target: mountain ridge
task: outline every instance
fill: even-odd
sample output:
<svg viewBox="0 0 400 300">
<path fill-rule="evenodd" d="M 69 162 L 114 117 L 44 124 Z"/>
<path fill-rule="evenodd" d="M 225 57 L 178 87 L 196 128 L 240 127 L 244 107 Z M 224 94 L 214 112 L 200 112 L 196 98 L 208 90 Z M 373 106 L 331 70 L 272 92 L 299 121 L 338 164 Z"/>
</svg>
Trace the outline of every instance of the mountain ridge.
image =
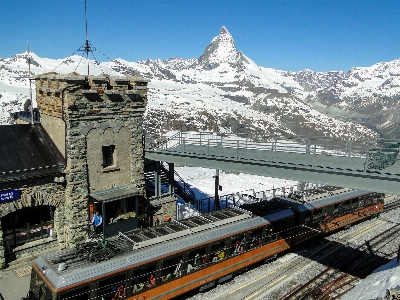
<svg viewBox="0 0 400 300">
<path fill-rule="evenodd" d="M 214 37 L 198 59 L 171 58 L 166 60 L 153 60 L 149 59 L 136 62 L 128 62 L 120 58 L 98 64 L 78 56 L 72 56 L 65 59 L 54 60 L 41 58 L 31 52 L 33 63 L 30 68 L 34 74 L 44 73 L 50 69 L 62 73 L 78 72 L 85 75 L 88 62 L 93 74 L 125 75 L 130 74 L 142 76 L 151 80 L 149 84 L 149 102 L 145 116 L 144 125 L 147 133 L 157 136 L 172 130 L 209 130 L 221 132 L 244 133 L 255 135 L 281 134 L 290 135 L 307 135 L 346 136 L 356 138 L 377 137 L 389 129 L 391 133 L 396 133 L 397 121 L 393 114 L 388 113 L 389 104 L 396 107 L 400 92 L 400 59 L 386 63 L 379 63 L 369 67 L 355 67 L 348 71 L 316 72 L 307 69 L 299 72 L 276 70 L 259 66 L 237 49 L 233 38 L 226 28 L 222 26 L 218 36 Z M 12 106 L 21 106 L 29 94 L 27 82 L 19 77 L 27 75 L 27 52 L 9 58 L 0 58 L 0 98 L 1 104 L 0 123 L 12 123 L 6 117 Z M 76 64 L 82 60 L 83 64 Z"/>
</svg>

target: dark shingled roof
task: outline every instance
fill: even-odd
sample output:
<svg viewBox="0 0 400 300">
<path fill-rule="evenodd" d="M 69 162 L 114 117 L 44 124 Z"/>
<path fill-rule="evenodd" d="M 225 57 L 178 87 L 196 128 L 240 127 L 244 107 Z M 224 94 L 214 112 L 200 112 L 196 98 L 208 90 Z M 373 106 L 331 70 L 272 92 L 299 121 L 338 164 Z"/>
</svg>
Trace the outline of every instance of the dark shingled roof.
<svg viewBox="0 0 400 300">
<path fill-rule="evenodd" d="M 17 125 L 0 125 L 0 182 L 5 182 L 52 175 L 64 174 L 65 160 L 49 136 L 44 129 L 41 124 L 19 124 Z"/>
</svg>

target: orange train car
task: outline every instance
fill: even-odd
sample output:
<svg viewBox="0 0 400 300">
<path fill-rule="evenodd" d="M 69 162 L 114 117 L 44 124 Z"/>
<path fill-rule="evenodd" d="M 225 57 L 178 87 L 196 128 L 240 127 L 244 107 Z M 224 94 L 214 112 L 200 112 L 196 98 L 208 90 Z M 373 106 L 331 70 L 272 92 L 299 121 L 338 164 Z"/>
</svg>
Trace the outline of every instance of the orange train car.
<svg viewBox="0 0 400 300">
<path fill-rule="evenodd" d="M 347 188 L 331 187 L 328 186 L 320 189 L 309 190 L 300 195 L 292 194 L 285 198 L 279 198 L 279 200 L 288 204 L 294 211 L 296 216 L 295 223 L 299 224 L 303 224 L 322 231 L 328 233 L 351 224 L 380 213 L 383 209 L 384 205 L 384 194 L 375 192 L 370 192 L 362 190 L 356 190 Z"/>
<path fill-rule="evenodd" d="M 235 274 L 257 262 L 264 260 L 289 249 L 293 245 L 379 213 L 383 208 L 383 194 L 328 187 L 321 193 L 307 191 L 307 195 L 292 194 L 288 197 L 277 197 L 268 201 L 263 201 L 230 208 L 178 221 L 173 220 L 153 227 L 131 231 L 105 241 L 90 241 L 76 247 L 38 257 L 33 263 L 30 288 L 26 299 L 61 300 L 99 299 L 103 300 L 124 299 L 171 299 L 194 289 L 204 290 L 229 279 Z"/>
</svg>

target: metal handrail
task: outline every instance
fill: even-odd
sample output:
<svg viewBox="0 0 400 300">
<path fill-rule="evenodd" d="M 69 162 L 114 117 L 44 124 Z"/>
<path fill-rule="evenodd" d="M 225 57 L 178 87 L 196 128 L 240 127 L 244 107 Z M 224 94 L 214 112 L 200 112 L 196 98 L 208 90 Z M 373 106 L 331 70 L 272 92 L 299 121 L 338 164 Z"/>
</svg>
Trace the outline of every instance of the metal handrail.
<svg viewBox="0 0 400 300">
<path fill-rule="evenodd" d="M 286 137 L 282 136 L 273 136 L 257 137 L 257 139 L 252 139 L 247 136 L 241 137 L 236 135 L 228 134 L 223 135 L 210 132 L 178 132 L 164 141 L 157 149 L 174 151 L 174 147 L 181 146 L 179 151 L 185 152 L 189 145 L 197 145 L 207 147 L 207 156 L 212 148 L 220 148 L 235 149 L 238 157 L 241 149 L 271 152 L 280 152 L 304 154 L 311 155 L 315 158 L 319 156 L 333 156 L 346 158 L 358 158 L 364 160 L 364 171 L 369 170 L 383 169 L 397 163 L 399 159 L 399 152 L 400 144 L 399 140 L 389 139 L 373 139 L 357 140 L 349 138 L 341 138 L 293 136 Z"/>
<path fill-rule="evenodd" d="M 188 202 L 193 202 L 196 200 L 195 195 L 195 193 L 191 189 L 189 186 L 178 173 L 175 169 L 174 171 L 174 177 L 176 177 L 182 182 L 183 186 L 182 191 L 183 189 L 183 193 L 191 200 Z M 161 165 L 165 172 L 167 172 L 167 170 L 163 163 L 162 165 Z"/>
</svg>

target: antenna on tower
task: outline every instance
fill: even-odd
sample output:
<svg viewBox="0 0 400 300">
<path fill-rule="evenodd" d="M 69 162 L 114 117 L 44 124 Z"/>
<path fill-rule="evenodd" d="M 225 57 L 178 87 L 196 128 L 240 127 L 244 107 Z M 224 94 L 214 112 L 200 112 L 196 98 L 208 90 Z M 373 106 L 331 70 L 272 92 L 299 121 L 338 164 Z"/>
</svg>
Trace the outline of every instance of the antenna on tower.
<svg viewBox="0 0 400 300">
<path fill-rule="evenodd" d="M 91 52 L 91 47 L 88 40 L 88 24 L 87 19 L 86 4 L 86 0 L 85 1 L 85 16 L 86 32 L 85 49 L 86 56 L 88 63 L 88 76 L 89 74 L 89 60 L 88 54 L 90 50 Z"/>
<path fill-rule="evenodd" d="M 91 46 L 88 39 L 88 28 L 87 15 L 86 4 L 86 0 L 84 0 L 84 6 L 85 18 L 86 34 L 86 38 L 84 46 L 81 46 L 78 51 L 83 51 L 86 53 L 87 65 L 87 70 L 89 76 L 89 52 L 92 52 Z"/>
<path fill-rule="evenodd" d="M 89 75 L 90 74 L 89 69 L 89 64 L 90 66 L 89 59 L 89 52 L 92 53 L 95 62 L 99 68 L 103 71 L 100 66 L 100 64 L 97 60 L 95 56 L 93 51 L 97 51 L 100 53 L 109 60 L 110 60 L 107 56 L 102 53 L 97 49 L 90 44 L 88 37 L 88 24 L 87 15 L 86 4 L 86 0 L 84 0 L 85 23 L 86 31 L 86 39 L 84 43 L 78 50 L 74 51 L 71 56 L 75 54 L 75 52 L 80 51 L 86 53 L 87 65 L 87 75 Z M 55 68 L 54 67 L 53 73 L 61 64 L 66 63 L 67 60 L 65 60 L 60 63 L 60 65 Z M 78 64 L 75 69 L 76 70 L 82 60 L 82 57 L 80 61 Z M 83 58 L 84 54 L 82 54 Z"/>
</svg>

